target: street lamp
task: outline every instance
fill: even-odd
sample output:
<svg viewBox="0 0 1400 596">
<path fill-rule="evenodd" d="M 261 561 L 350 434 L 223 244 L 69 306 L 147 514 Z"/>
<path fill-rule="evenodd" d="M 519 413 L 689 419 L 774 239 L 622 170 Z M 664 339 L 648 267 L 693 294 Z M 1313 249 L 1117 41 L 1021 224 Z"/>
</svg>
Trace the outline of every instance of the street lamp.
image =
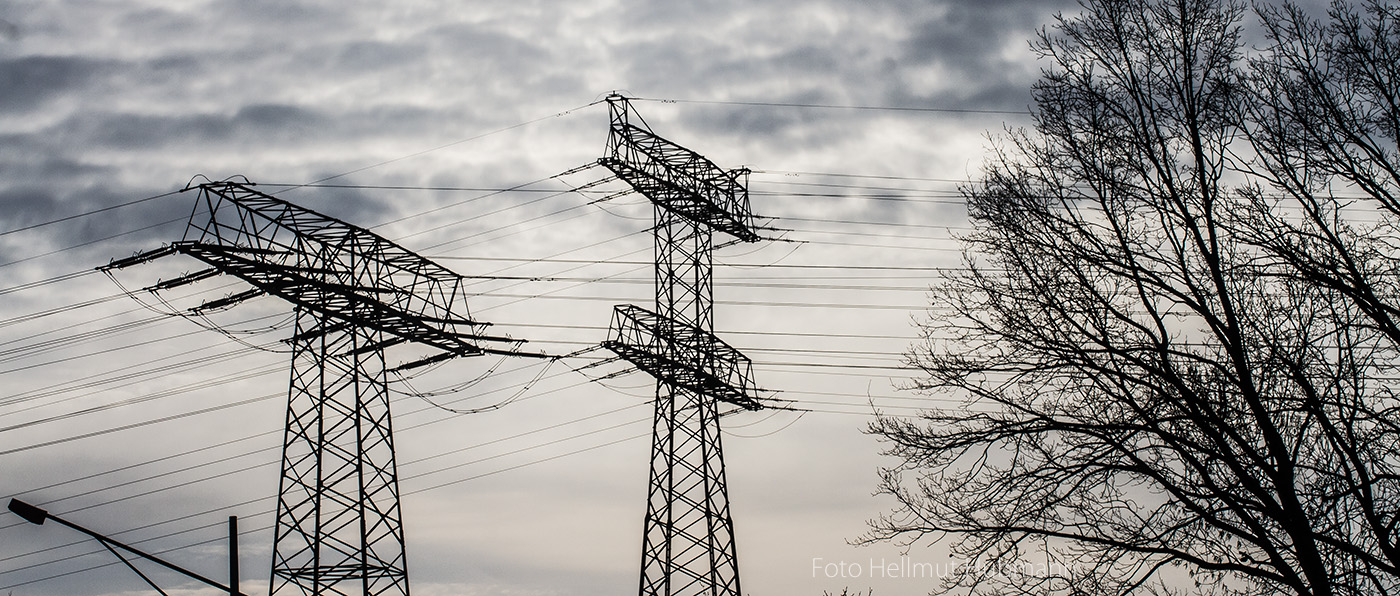
<svg viewBox="0 0 1400 596">
<path fill-rule="evenodd" d="M 106 548 L 161 595 L 167 594 L 115 549 L 119 548 L 226 592 L 232 596 L 246 596 L 238 590 L 237 516 L 229 516 L 230 574 L 230 585 L 224 585 L 155 556 L 55 516 L 40 508 L 12 498 L 8 505 L 9 510 L 29 522 L 38 525 L 43 525 L 46 520 L 51 520 L 97 539 Z"/>
</svg>

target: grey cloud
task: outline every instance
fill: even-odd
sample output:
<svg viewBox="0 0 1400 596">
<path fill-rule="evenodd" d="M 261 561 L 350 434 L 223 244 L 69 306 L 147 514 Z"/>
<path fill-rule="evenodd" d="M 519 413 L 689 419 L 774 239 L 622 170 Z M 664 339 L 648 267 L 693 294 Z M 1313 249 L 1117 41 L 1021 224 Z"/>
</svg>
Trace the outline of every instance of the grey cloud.
<svg viewBox="0 0 1400 596">
<path fill-rule="evenodd" d="M 335 66 L 343 69 L 361 72 L 382 70 L 411 64 L 424 58 L 427 50 L 419 44 L 397 43 L 389 43 L 377 41 L 357 41 L 346 45 L 340 49 L 335 61 Z"/>
<path fill-rule="evenodd" d="M 507 32 L 504 27 L 467 23 L 453 23 L 438 27 L 424 34 L 431 51 L 473 57 L 459 64 L 470 70 L 452 74 L 477 77 L 473 82 L 473 91 L 481 91 L 500 87 L 503 83 L 531 79 L 554 69 L 555 63 L 544 39 L 525 39 Z M 517 88 L 510 88 L 509 92 L 519 92 Z"/>
<path fill-rule="evenodd" d="M 55 153 L 27 135 L 0 135 L 0 178 L 6 182 L 0 189 L 0 229 L 10 229 L 36 223 L 83 209 L 92 203 L 83 200 L 83 195 L 67 196 L 73 188 L 97 186 L 112 172 L 111 168 Z"/>
<path fill-rule="evenodd" d="M 878 2 L 856 3 L 779 2 L 745 13 L 746 19 L 726 19 L 738 6 L 720 2 L 666 9 L 638 7 L 629 18 L 638 25 L 666 17 L 688 23 L 666 38 L 643 38 L 617 45 L 611 55 L 625 67 L 626 83 L 636 94 L 671 93 L 670 97 L 764 101 L 768 102 L 1022 109 L 1030 102 L 1029 88 L 1038 74 L 1026 42 L 1067 0 L 1051 3 L 1022 0 L 995 0 L 973 4 L 962 2 Z M 772 149 L 795 144 L 834 145 L 861 133 L 858 126 L 846 125 L 838 112 L 808 113 L 750 107 L 724 110 L 686 110 L 689 127 L 716 126 L 710 133 L 742 129 Z M 809 11 L 823 17 L 811 22 L 803 18 Z M 723 35 L 708 27 L 724 23 Z"/>
<path fill-rule="evenodd" d="M 147 70 L 152 73 L 167 73 L 177 75 L 185 75 L 197 72 L 201 61 L 193 55 L 169 55 L 159 57 L 148 61 L 144 65 Z"/>
<path fill-rule="evenodd" d="M 807 43 L 762 59 L 750 57 L 732 47 L 704 42 L 677 44 L 659 40 L 633 45 L 629 51 L 647 57 L 630 65 L 628 81 L 640 95 L 653 90 L 668 90 L 680 99 L 703 99 L 752 100 L 781 103 L 840 104 L 850 102 L 851 87 L 865 88 L 870 72 L 842 64 L 837 48 Z M 781 108 L 718 106 L 693 106 L 683 112 L 681 123 L 686 130 L 656 131 L 661 135 L 679 138 L 693 131 L 737 141 L 765 144 L 770 147 L 790 146 L 795 143 L 831 143 L 845 135 L 845 126 L 833 123 L 827 114 Z"/>
<path fill-rule="evenodd" d="M 904 59 L 917 62 L 937 61 L 972 73 L 983 64 L 999 59 L 999 55 L 1008 43 L 1015 43 L 1025 47 L 1025 42 L 1055 9 L 1054 3 L 1009 1 L 993 1 L 975 3 L 947 2 L 943 13 L 917 24 L 913 35 L 908 41 Z"/>
<path fill-rule="evenodd" d="M 4 229 L 11 229 L 43 221 L 59 211 L 58 206 L 60 202 L 51 189 L 37 186 L 14 186 L 0 189 L 0 220 Z"/>
<path fill-rule="evenodd" d="M 951 107 L 960 109 L 1021 111 L 1027 109 L 1032 101 L 1030 87 L 1035 79 L 1034 75 L 1021 69 L 1009 68 L 985 73 L 976 84 L 957 85 L 930 93 L 921 93 L 903 84 L 893 84 L 884 94 L 882 101 L 889 105 L 916 107 Z M 1000 129 L 999 125 L 993 124 L 992 129 Z"/>
<path fill-rule="evenodd" d="M 28 111 L 59 94 L 83 88 L 112 63 L 106 61 L 79 57 L 53 56 L 25 56 L 0 61 L 0 81 L 5 82 L 0 87 L 0 110 L 8 112 L 23 112 Z"/>
<path fill-rule="evenodd" d="M 52 155 L 45 151 L 36 150 L 32 143 L 33 139 L 26 135 L 0 135 L 0 146 L 8 148 L 0 151 L 0 177 L 12 184 L 49 183 L 56 181 L 66 182 L 76 179 L 89 179 L 111 173 L 111 167 L 86 162 L 60 155 Z"/>
<path fill-rule="evenodd" d="M 307 135 L 327 120 L 315 111 L 294 106 L 274 104 L 256 104 L 243 107 L 231 115 L 205 114 L 162 115 L 123 113 L 89 113 L 79 114 L 55 126 L 51 134 L 85 142 L 89 144 L 127 150 L 146 150 L 173 145 L 187 145 L 193 142 L 212 143 L 226 142 L 238 137 L 254 137 L 269 140 L 283 140 Z"/>
<path fill-rule="evenodd" d="M 289 195 L 284 198 L 301 206 L 361 227 L 370 227 L 395 215 L 391 202 L 385 200 L 386 191 L 345 188 L 314 188 L 299 191 L 294 195 Z M 339 172 L 321 172 L 312 179 L 326 178 Z M 269 188 L 261 189 L 265 192 L 275 192 L 280 189 Z"/>
<path fill-rule="evenodd" d="M 635 27 L 639 30 L 653 30 L 663 24 L 668 31 L 675 31 L 678 23 L 682 25 L 681 29 L 697 27 L 708 17 L 730 14 L 739 4 L 733 0 L 698 0 L 690 2 L 669 3 L 644 0 L 625 0 L 616 8 L 616 13 L 629 27 Z"/>
<path fill-rule="evenodd" d="M 719 87 L 716 75 L 733 79 L 744 80 L 750 67 L 716 74 L 714 65 L 724 58 L 719 52 L 722 48 L 713 44 L 700 41 L 677 43 L 673 40 L 654 40 L 637 43 L 627 46 L 626 82 L 637 90 L 674 88 L 673 83 L 678 76 L 684 76 L 687 83 L 700 87 Z"/>
<path fill-rule="evenodd" d="M 325 119 L 320 112 L 297 106 L 282 104 L 255 104 L 242 107 L 229 120 L 230 125 L 235 129 L 246 127 L 258 132 L 287 131 L 305 132 L 323 123 Z"/>
<path fill-rule="evenodd" d="M 898 105 L 942 104 L 989 109 L 1021 109 L 1029 103 L 1031 85 L 1038 75 L 1029 46 L 1038 29 L 1052 20 L 1054 13 L 1071 11 L 1075 4 L 1062 0 L 1055 2 L 1030 2 L 1022 0 L 990 0 L 974 4 L 948 1 L 945 11 L 915 25 L 912 34 L 903 44 L 899 62 L 905 67 L 934 66 L 946 71 L 950 79 L 959 83 L 931 95 L 912 91 L 904 84 L 892 85 L 887 99 Z"/>
<path fill-rule="evenodd" d="M 406 131 L 430 130 L 440 113 L 433 110 L 401 105 L 373 105 L 346 111 L 321 109 L 278 103 L 256 103 L 239 107 L 231 113 L 187 113 L 170 115 L 121 112 L 92 112 L 76 114 L 35 136 L 123 150 L 153 150 L 166 147 L 196 144 L 246 144 L 275 143 L 282 146 L 319 141 L 339 141 L 368 140 L 383 134 L 402 134 Z"/>
<path fill-rule="evenodd" d="M 796 152 L 836 144 L 841 140 L 860 136 L 863 127 L 838 113 L 809 110 L 796 110 L 778 107 L 740 106 L 697 106 L 685 112 L 680 122 L 685 125 L 683 130 L 655 132 L 686 145 L 685 139 L 701 139 L 706 146 L 692 148 L 719 161 L 722 167 L 736 167 L 735 160 L 748 160 L 744 156 Z M 830 103 L 830 99 L 817 93 L 790 96 L 784 100 L 796 103 Z M 745 165 L 763 167 L 759 164 L 749 163 Z"/>
<path fill-rule="evenodd" d="M 850 56 L 846 56 L 844 51 L 827 44 L 811 43 L 803 43 L 781 53 L 772 60 L 773 64 L 780 69 L 798 72 L 809 72 L 816 73 L 825 72 L 832 73 L 840 71 Z"/>
<path fill-rule="evenodd" d="M 341 9 L 344 3 L 336 2 L 289 2 L 278 0 L 221 0 L 212 4 L 204 13 L 224 22 L 233 23 L 242 23 L 258 27 L 270 26 L 277 27 L 295 27 L 308 23 L 315 23 L 325 32 L 345 23 L 348 12 Z"/>
<path fill-rule="evenodd" d="M 0 255 L 0 264 L 37 255 L 57 247 L 76 246 L 120 234 L 124 235 L 67 254 L 66 261 L 80 263 L 79 268 L 106 261 L 111 256 L 153 246 L 172 240 L 171 234 L 179 230 L 168 227 L 144 230 L 156 223 L 186 217 L 190 210 L 187 195 L 177 195 L 152 202 L 106 212 L 100 217 L 88 217 L 44 227 L 24 236 L 28 241 L 22 245 L 6 245 L 5 254 Z M 15 185 L 0 189 L 0 229 L 9 230 L 128 201 L 162 192 L 151 188 L 131 188 L 108 185 L 99 182 L 54 182 L 46 186 L 32 185 Z"/>
</svg>

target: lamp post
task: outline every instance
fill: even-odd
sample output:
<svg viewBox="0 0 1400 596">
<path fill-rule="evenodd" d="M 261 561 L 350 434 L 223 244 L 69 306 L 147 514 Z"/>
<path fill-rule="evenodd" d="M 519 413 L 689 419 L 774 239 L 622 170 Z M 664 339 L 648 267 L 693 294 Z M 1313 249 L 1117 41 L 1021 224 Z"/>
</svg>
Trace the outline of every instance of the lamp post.
<svg viewBox="0 0 1400 596">
<path fill-rule="evenodd" d="M 160 594 L 167 594 L 115 549 L 119 548 L 228 593 L 232 596 L 246 596 L 238 590 L 237 519 L 234 515 L 229 518 L 230 543 L 230 585 L 224 585 L 155 556 L 48 513 L 43 509 L 12 498 L 8 505 L 9 510 L 29 522 L 38 525 L 43 525 L 47 519 L 78 531 L 96 539 L 128 567 Z"/>
</svg>

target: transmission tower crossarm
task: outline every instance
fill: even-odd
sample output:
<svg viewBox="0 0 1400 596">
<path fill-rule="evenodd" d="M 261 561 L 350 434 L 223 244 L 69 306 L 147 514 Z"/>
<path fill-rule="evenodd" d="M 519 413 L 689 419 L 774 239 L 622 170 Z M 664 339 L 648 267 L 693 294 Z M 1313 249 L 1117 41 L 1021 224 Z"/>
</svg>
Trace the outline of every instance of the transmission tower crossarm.
<svg viewBox="0 0 1400 596">
<path fill-rule="evenodd" d="M 176 249 L 216 268 L 245 280 L 264 293 L 278 296 L 292 303 L 330 317 L 381 330 L 407 340 L 424 343 L 458 355 L 472 355 L 482 353 L 477 341 L 515 341 L 510 338 L 477 334 L 474 329 L 481 325 L 471 320 L 455 317 L 426 317 L 397 308 L 393 302 L 382 300 L 383 295 L 394 292 L 387 289 L 363 288 L 335 281 L 335 277 L 317 275 L 321 270 L 286 265 L 282 254 L 274 259 L 254 259 L 245 257 L 242 251 L 226 250 L 220 245 L 201 243 L 181 242 L 175 244 Z"/>
<path fill-rule="evenodd" d="M 731 235 L 745 242 L 753 242 L 761 239 L 754 230 L 746 182 L 749 170 L 745 168 L 726 170 L 696 152 L 672 142 L 633 122 L 634 118 L 639 121 L 624 98 L 610 97 L 612 121 L 608 143 L 608 154 L 598 162 L 656 204 L 696 223 Z"/>
<path fill-rule="evenodd" d="M 602 345 L 656 378 L 741 407 L 748 410 L 758 410 L 764 407 L 754 389 L 751 360 L 707 330 L 680 322 L 634 305 L 616 305 L 609 338 Z M 699 356 L 682 359 L 671 356 L 677 353 Z"/>
<path fill-rule="evenodd" d="M 183 240 L 196 245 L 222 246 L 226 254 L 247 253 L 251 260 L 267 265 L 301 268 L 308 275 L 317 275 L 325 282 L 353 286 L 360 292 L 381 294 L 398 309 L 428 319 L 468 319 L 461 276 L 365 229 L 293 204 L 238 183 L 222 182 L 199 185 L 200 195 L 206 207 L 203 217 L 192 217 Z"/>
<path fill-rule="evenodd" d="M 206 203 L 206 214 L 192 217 L 183 240 L 172 244 L 170 249 L 193 257 L 252 284 L 260 292 L 279 297 L 325 317 L 381 331 L 401 339 L 431 346 L 458 357 L 509 351 L 485 347 L 483 343 L 520 344 L 514 338 L 479 333 L 487 325 L 468 316 L 461 276 L 364 229 L 292 204 L 239 183 L 223 182 L 199 185 L 201 199 Z M 225 304 L 217 301 L 197 307 L 205 311 Z M 240 295 L 226 299 L 231 304 L 250 296 Z"/>
</svg>

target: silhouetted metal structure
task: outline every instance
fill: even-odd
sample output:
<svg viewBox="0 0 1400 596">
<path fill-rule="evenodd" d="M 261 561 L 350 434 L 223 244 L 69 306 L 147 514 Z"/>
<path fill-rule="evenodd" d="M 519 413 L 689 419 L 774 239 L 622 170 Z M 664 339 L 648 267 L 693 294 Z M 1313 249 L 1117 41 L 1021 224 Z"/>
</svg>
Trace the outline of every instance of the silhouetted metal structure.
<svg viewBox="0 0 1400 596">
<path fill-rule="evenodd" d="M 599 162 L 654 203 L 656 312 L 628 304 L 615 307 L 608 339 L 603 345 L 657 379 L 647 506 L 644 528 L 640 589 L 642 596 L 738 596 L 741 592 L 733 526 L 726 489 L 718 406 L 721 400 L 748 409 L 762 408 L 753 386 L 751 360 L 713 335 L 712 233 L 719 230 L 745 242 L 756 241 L 746 187 L 747 169 L 723 170 L 699 154 L 653 134 L 624 97 L 608 96 L 611 124 L 606 156 Z"/>
<path fill-rule="evenodd" d="M 511 352 L 485 347 L 482 342 L 515 342 L 478 333 L 486 324 L 470 320 L 460 276 L 364 229 L 256 191 L 247 184 L 220 182 L 199 185 L 198 205 L 182 240 L 165 248 L 111 263 L 106 268 L 124 267 L 174 252 L 183 253 L 249 282 L 254 289 L 199 305 L 195 312 L 230 306 L 261 293 L 279 296 L 295 305 L 295 330 L 291 338 L 292 366 L 272 562 L 272 593 L 405 595 L 409 590 L 384 353 L 384 349 L 407 341 L 436 348 L 434 355 L 398 368 L 412 368 L 459 356 Z M 210 275 L 197 272 L 152 287 L 173 287 Z"/>
</svg>

